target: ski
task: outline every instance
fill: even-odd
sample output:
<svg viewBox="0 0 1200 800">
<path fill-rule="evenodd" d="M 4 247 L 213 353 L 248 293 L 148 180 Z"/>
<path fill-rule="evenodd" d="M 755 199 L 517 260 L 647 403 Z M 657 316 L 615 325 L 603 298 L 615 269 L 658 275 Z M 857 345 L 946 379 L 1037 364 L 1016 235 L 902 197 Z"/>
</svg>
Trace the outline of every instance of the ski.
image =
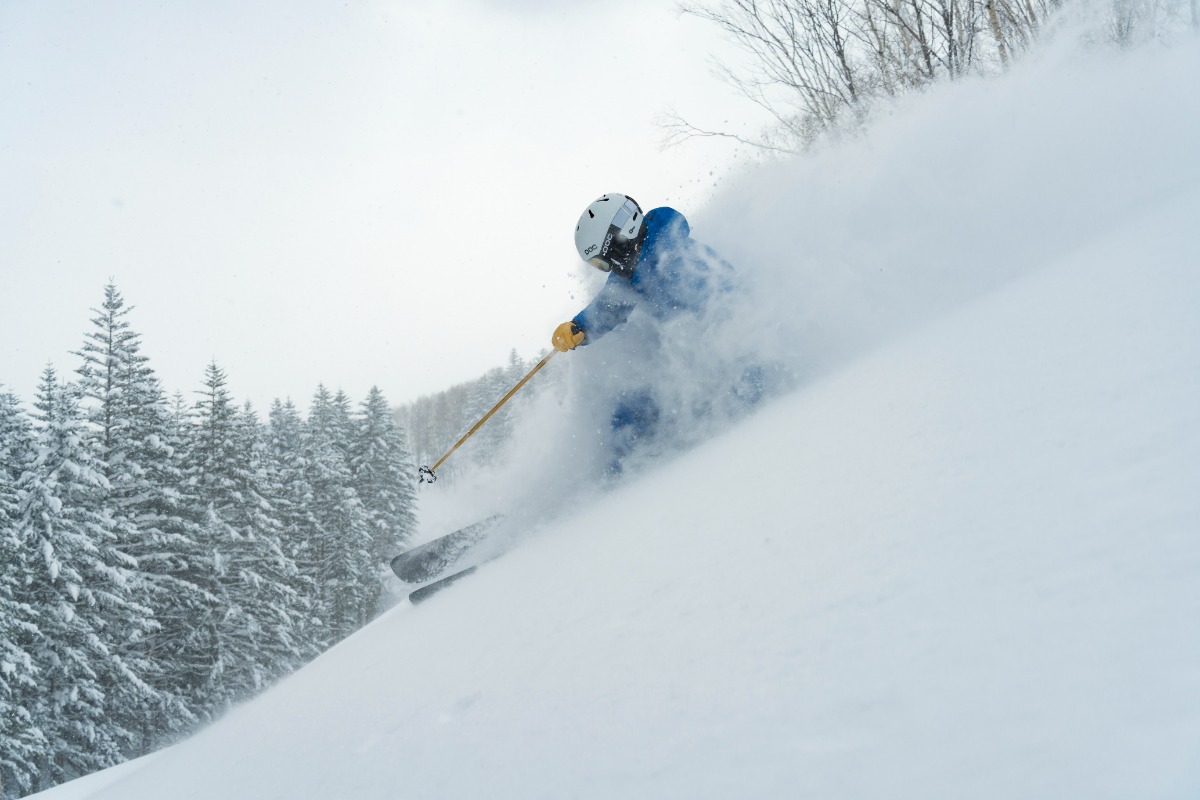
<svg viewBox="0 0 1200 800">
<path fill-rule="evenodd" d="M 449 587 L 461 579 L 470 575 L 477 570 L 478 566 L 473 566 L 435 581 L 415 590 L 407 596 L 414 605 L 422 602 L 441 590 Z"/>
<path fill-rule="evenodd" d="M 492 551 L 496 548 L 488 546 L 488 541 L 505 517 L 501 515 L 497 515 L 447 534 L 415 547 L 396 556 L 390 562 L 391 569 L 400 581 L 411 586 L 409 598 L 429 588 L 419 599 L 423 599 L 439 590 L 432 587 L 444 588 L 456 579 L 472 571 L 480 563 L 497 554 Z"/>
</svg>

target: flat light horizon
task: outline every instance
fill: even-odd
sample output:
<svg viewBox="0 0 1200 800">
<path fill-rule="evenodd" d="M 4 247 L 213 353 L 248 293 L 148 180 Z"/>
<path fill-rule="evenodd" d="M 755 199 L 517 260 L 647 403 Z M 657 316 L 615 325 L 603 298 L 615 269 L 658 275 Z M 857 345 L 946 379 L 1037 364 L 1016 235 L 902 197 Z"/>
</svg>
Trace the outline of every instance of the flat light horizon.
<svg viewBox="0 0 1200 800">
<path fill-rule="evenodd" d="M 672 108 L 697 121 L 753 134 L 762 120 L 709 71 L 710 57 L 724 46 L 713 26 L 678 13 L 673 0 L 560 9 L 545 3 L 472 0 L 363 3 L 156 4 L 138 1 L 101 5 L 55 2 L 0 7 L 0 276 L 0 385 L 30 402 L 46 363 L 68 376 L 110 279 L 133 308 L 128 318 L 166 389 L 192 399 L 213 360 L 228 373 L 230 392 L 262 409 L 274 398 L 291 398 L 303 409 L 319 383 L 345 390 L 357 403 L 374 384 L 396 405 L 448 387 L 503 363 L 512 348 L 527 358 L 546 348 L 554 325 L 582 308 L 597 282 L 573 252 L 572 233 L 577 213 L 598 194 L 625 190 L 647 207 L 668 203 L 692 213 L 744 155 L 728 143 L 706 140 L 662 151 L 656 117 Z"/>
</svg>

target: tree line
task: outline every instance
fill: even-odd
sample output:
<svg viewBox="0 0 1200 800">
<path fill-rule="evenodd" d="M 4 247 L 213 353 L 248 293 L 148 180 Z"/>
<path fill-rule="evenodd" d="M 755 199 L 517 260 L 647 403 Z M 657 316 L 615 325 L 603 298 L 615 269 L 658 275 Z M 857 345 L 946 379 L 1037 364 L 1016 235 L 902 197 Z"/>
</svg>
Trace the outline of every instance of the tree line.
<svg viewBox="0 0 1200 800">
<path fill-rule="evenodd" d="M 370 620 L 384 602 L 387 561 L 415 531 L 414 461 L 385 397 L 375 388 L 355 409 L 345 394 L 318 387 L 305 417 L 291 401 L 274 401 L 264 422 L 250 404 L 237 405 L 216 362 L 207 367 L 197 403 L 167 395 L 144 355 L 121 294 L 110 283 L 78 353 L 81 365 L 69 381 L 47 366 L 29 413 L 13 394 L 0 391 L 0 798 L 37 791 L 159 748 L 305 663 Z"/>
</svg>

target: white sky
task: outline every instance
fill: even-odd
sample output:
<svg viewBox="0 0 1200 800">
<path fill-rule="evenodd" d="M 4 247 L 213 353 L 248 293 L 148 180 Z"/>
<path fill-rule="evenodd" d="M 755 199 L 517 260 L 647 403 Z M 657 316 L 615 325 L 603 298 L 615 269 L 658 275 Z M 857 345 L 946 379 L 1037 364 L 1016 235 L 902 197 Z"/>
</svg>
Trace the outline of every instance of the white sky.
<svg viewBox="0 0 1200 800">
<path fill-rule="evenodd" d="M 754 110 L 710 74 L 708 57 L 723 46 L 712 26 L 677 13 L 674 0 L 620 0 L 603 4 L 471 0 L 383 2 L 4 2 L 0 14 L 0 382 L 29 401 L 47 361 L 67 374 L 110 277 L 135 309 L 129 317 L 167 388 L 192 398 L 211 359 L 227 370 L 234 395 L 263 406 L 275 397 L 291 397 L 305 407 L 318 382 L 345 389 L 357 402 L 374 382 L 396 403 L 443 388 L 503 363 L 511 347 L 529 357 L 547 345 L 553 326 L 582 307 L 595 283 L 572 249 L 573 226 L 584 205 L 604 192 L 624 190 L 648 208 L 666 203 L 692 212 L 736 159 L 733 147 L 710 140 L 662 152 L 655 118 L 670 107 L 699 122 L 754 132 Z"/>
</svg>

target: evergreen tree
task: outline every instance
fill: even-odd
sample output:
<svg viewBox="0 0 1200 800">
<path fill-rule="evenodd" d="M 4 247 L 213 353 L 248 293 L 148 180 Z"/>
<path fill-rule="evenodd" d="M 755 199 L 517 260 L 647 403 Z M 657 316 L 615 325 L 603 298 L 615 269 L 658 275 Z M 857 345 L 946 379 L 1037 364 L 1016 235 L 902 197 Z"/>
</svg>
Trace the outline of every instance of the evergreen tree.
<svg viewBox="0 0 1200 800">
<path fill-rule="evenodd" d="M 112 647 L 112 633 L 135 638 L 150 632 L 149 610 L 132 602 L 125 587 L 130 583 L 129 561 L 117 549 L 115 523 L 100 501 L 110 488 L 96 460 L 83 444 L 86 432 L 73 388 L 59 385 L 53 368 L 46 368 L 37 399 L 37 456 L 17 483 L 21 496 L 16 529 L 19 549 L 35 555 L 17 601 L 27 603 L 38 615 L 38 633 L 29 644 L 40 687 L 33 716 L 48 742 L 40 760 L 38 782 L 44 786 L 119 763 L 134 734 L 104 712 L 111 697 L 138 698 L 152 692 L 131 665 Z"/>
<path fill-rule="evenodd" d="M 389 580 L 388 562 L 412 536 L 416 527 L 416 499 L 414 480 L 416 466 L 408 450 L 403 432 L 396 423 L 384 395 L 377 387 L 372 387 L 358 414 L 356 436 L 351 461 L 355 489 L 365 509 L 370 532 L 370 552 L 377 580 Z"/>
<path fill-rule="evenodd" d="M 22 588 L 34 569 L 29 562 L 29 554 L 21 545 L 17 527 L 21 496 L 17 489 L 17 481 L 33 457 L 30 425 L 16 398 L 8 393 L 0 393 L 0 744 L 0 797 L 5 797 L 5 787 L 25 793 L 32 789 L 39 754 L 45 749 L 46 741 L 31 712 L 37 691 L 36 674 L 29 647 L 39 634 L 38 615 L 28 603 L 22 601 Z"/>
<path fill-rule="evenodd" d="M 341 393 L 334 398 L 323 385 L 317 389 L 305 430 L 304 456 L 307 483 L 311 487 L 310 518 L 313 525 L 310 568 L 315 582 L 318 612 L 325 630 L 325 645 L 333 644 L 362 626 L 374 611 L 377 586 L 371 551 L 371 536 L 366 512 L 353 487 L 352 474 L 347 455 L 351 443 L 348 404 Z"/>
<path fill-rule="evenodd" d="M 104 302 L 95 314 L 79 355 L 84 361 L 77 371 L 79 391 L 87 404 L 91 447 L 109 487 L 103 503 L 112 515 L 118 539 L 117 547 L 136 564 L 128 589 L 135 602 L 153 609 L 158 628 L 151 637 L 123 636 L 115 632 L 117 650 L 154 689 L 153 694 L 137 698 L 110 696 L 109 717 L 127 717 L 131 725 L 142 729 L 141 751 L 152 749 L 157 732 L 179 729 L 197 719 L 186 703 L 184 679 L 178 672 L 193 612 L 203 606 L 202 592 L 193 580 L 193 563 L 200 558 L 195 526 L 186 519 L 182 501 L 183 476 L 178 451 L 172 444 L 173 428 L 162 388 L 141 349 L 140 336 L 132 330 L 126 318 L 130 310 L 112 283 L 106 286 Z"/>
<path fill-rule="evenodd" d="M 161 529 L 169 535 L 177 533 L 186 539 L 166 548 L 162 555 L 145 554 L 151 562 L 160 565 L 162 591 L 169 595 L 175 587 L 179 592 L 158 604 L 161 627 L 150 639 L 154 657 L 168 665 L 171 683 L 183 698 L 189 712 L 202 719 L 210 718 L 216 705 L 211 690 L 213 673 L 214 621 L 221 614 L 216 585 L 216 555 L 205 547 L 201 525 L 204 513 L 191 469 L 197 427 L 184 397 L 177 391 L 165 409 L 165 429 L 161 443 L 173 456 L 164 467 L 171 470 L 161 481 L 164 486 L 177 488 L 165 490 L 161 500 L 165 505 Z M 172 581 L 177 578 L 183 586 L 173 587 Z"/>
<path fill-rule="evenodd" d="M 303 623 L 297 633 L 306 655 L 315 656 L 319 651 L 323 634 L 316 618 L 317 611 L 313 580 L 312 533 L 315 527 L 309 508 L 313 492 L 307 481 L 304 454 L 304 424 L 292 401 L 274 400 L 269 416 L 267 452 L 273 486 L 274 501 L 281 527 L 281 542 L 283 551 L 299 568 L 293 584 L 303 602 Z"/>
<path fill-rule="evenodd" d="M 243 454 L 245 468 L 250 478 L 245 483 L 242 514 L 244 530 L 253 531 L 253 547 L 247 549 L 247 568 L 243 573 L 242 586 L 252 589 L 253 609 L 262 633 L 258 640 L 263 670 L 275 678 L 294 670 L 306 660 L 306 649 L 301 631 L 308 616 L 308 598 L 297 589 L 303 585 L 295 562 L 285 551 L 282 539 L 284 528 L 276 512 L 278 488 L 272 481 L 267 430 L 248 401 L 238 418 L 238 449 Z"/>
<path fill-rule="evenodd" d="M 198 541 L 207 558 L 199 567 L 197 582 L 208 600 L 193 623 L 194 641 L 198 648 L 198 656 L 189 666 L 189 682 L 192 695 L 203 709 L 210 710 L 226 707 L 233 700 L 224 675 L 225 655 L 222 624 L 229 601 L 223 580 L 226 563 L 224 555 L 224 529 L 217 514 L 217 507 L 234 495 L 236 485 L 227 477 L 235 458 L 233 450 L 233 404 L 225 386 L 225 374 L 213 363 L 207 368 L 204 392 L 192 415 L 183 414 L 177 405 L 175 417 L 188 442 L 184 456 L 186 484 L 192 503 L 191 517 L 199 528 Z"/>
<path fill-rule="evenodd" d="M 353 445 L 355 427 L 351 411 L 352 403 L 344 391 L 339 389 L 331 401 L 331 423 L 335 438 L 335 445 L 344 458 L 348 459 Z"/>
<path fill-rule="evenodd" d="M 307 512 L 311 490 L 305 479 L 304 442 L 304 424 L 293 402 L 274 400 L 268 418 L 268 452 L 277 492 L 277 504 L 284 531 L 282 537 L 285 552 L 299 564 L 307 560 L 309 526 Z"/>
<path fill-rule="evenodd" d="M 110 483 L 114 483 L 114 475 L 139 471 L 137 465 L 127 463 L 131 440 L 133 423 L 128 412 L 130 405 L 138 401 L 126 395 L 133 386 L 149 374 L 145 357 L 140 354 L 140 337 L 132 330 L 125 318 L 131 309 L 124 306 L 124 300 L 111 282 L 105 288 L 105 299 L 100 309 L 93 309 L 92 330 L 86 334 L 83 348 L 75 354 L 83 358 L 83 364 L 77 371 L 79 392 L 84 399 L 92 401 L 87 408 L 88 418 L 94 427 L 95 451 L 101 463 L 101 470 Z M 116 483 L 131 483 L 132 477 L 122 474 Z"/>
<path fill-rule="evenodd" d="M 293 587 L 296 565 L 284 554 L 280 542 L 281 526 L 266 495 L 265 443 L 261 426 L 250 409 L 240 415 L 231 402 L 224 372 L 214 363 L 208 367 L 201 401 L 197 405 L 195 441 L 190 454 L 189 480 L 201 509 L 201 540 L 212 558 L 208 585 L 204 586 L 217 600 L 218 606 L 205 622 L 210 649 L 208 686 L 209 702 L 217 708 L 241 699 L 300 664 L 302 647 L 296 636 L 300 602 Z"/>
</svg>

